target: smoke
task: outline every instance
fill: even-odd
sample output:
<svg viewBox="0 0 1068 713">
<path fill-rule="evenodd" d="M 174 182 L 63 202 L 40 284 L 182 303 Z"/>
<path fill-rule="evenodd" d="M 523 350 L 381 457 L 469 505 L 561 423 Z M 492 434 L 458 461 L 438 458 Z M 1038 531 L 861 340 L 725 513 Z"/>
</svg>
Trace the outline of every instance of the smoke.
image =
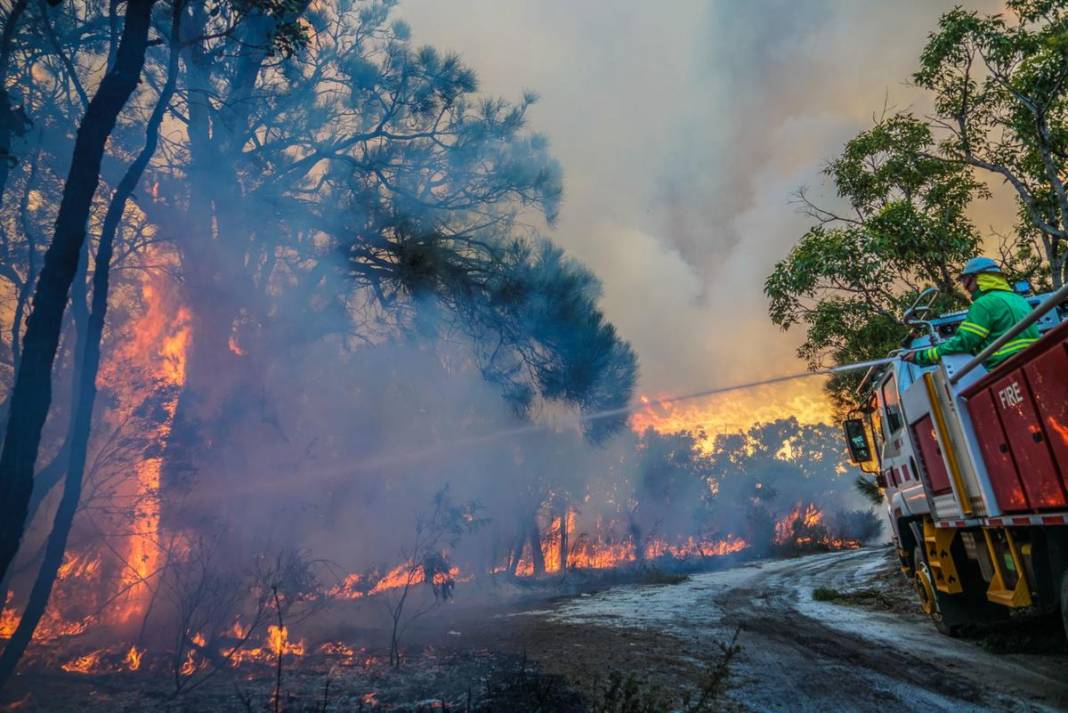
<svg viewBox="0 0 1068 713">
<path fill-rule="evenodd" d="M 239 130 L 262 123 L 271 137 L 294 125 L 303 128 L 291 141 L 307 152 L 340 150 L 341 139 L 374 125 L 375 102 L 361 95 L 379 79 L 377 67 L 353 50 L 339 68 L 285 63 L 261 87 L 215 108 L 213 132 L 235 134 L 210 147 L 226 160 L 197 166 L 185 153 L 193 143 L 175 123 L 170 138 L 181 149 L 161 156 L 153 167 L 153 189 L 135 218 L 173 254 L 139 253 L 115 291 L 117 321 L 137 313 L 138 277 L 145 269 L 181 273 L 170 285 L 172 301 L 191 310 L 187 385 L 176 413 L 155 407 L 170 437 L 143 449 L 167 468 L 143 497 L 162 499 L 162 529 L 222 532 L 220 560 L 235 568 L 266 549 L 291 547 L 336 564 L 341 572 L 395 565 L 434 494 L 447 484 L 456 499 L 476 500 L 493 522 L 464 547 L 465 562 L 483 573 L 507 557 L 539 509 L 555 500 L 577 511 L 583 531 L 609 519 L 675 535 L 742 530 L 757 485 L 776 485 L 785 508 L 802 498 L 833 498 L 839 443 L 821 432 L 817 474 L 775 456 L 787 434 L 761 436 L 765 453 L 737 478 L 710 522 L 698 512 L 709 484 L 690 471 L 682 494 L 670 492 L 678 474 L 650 482 L 649 447 L 627 430 L 599 448 L 590 447 L 570 409 L 539 404 L 520 415 L 479 358 L 487 337 L 463 332 L 448 305 L 405 302 L 418 287 L 439 277 L 419 252 L 399 285 L 365 284 L 411 310 L 400 314 L 356 304 L 345 238 L 371 244 L 396 206 L 455 188 L 409 191 L 390 204 L 378 179 L 352 180 L 353 166 L 373 154 L 374 169 L 405 189 L 419 183 L 420 174 L 461 175 L 459 191 L 494 193 L 496 173 L 477 174 L 498 159 L 545 194 L 544 213 L 552 219 L 559 199 L 555 157 L 563 163 L 565 193 L 553 238 L 603 280 L 602 306 L 642 358 L 645 389 L 678 394 L 798 370 L 790 355 L 793 344 L 770 329 L 760 289 L 764 277 L 803 224 L 786 203 L 791 190 L 816 179 L 821 160 L 863 123 L 889 83 L 903 76 L 936 12 L 926 7 L 901 13 L 873 3 L 822 14 L 783 3 L 749 5 L 676 2 L 668 10 L 637 2 L 602 8 L 564 3 L 432 3 L 414 0 L 401 7 L 418 42 L 455 50 L 481 75 L 483 94 L 515 96 L 529 86 L 543 97 L 528 113 L 532 129 L 548 134 L 551 157 L 537 136 L 491 140 L 486 155 L 436 155 L 432 146 L 368 140 L 365 152 L 309 172 L 306 184 L 279 190 L 271 180 L 288 174 L 302 153 Z M 309 95 L 309 76 L 339 71 L 345 112 Z M 407 205 L 416 243 L 435 219 Z M 101 387 L 105 397 L 128 386 L 120 369 Z M 134 120 L 114 143 L 137 147 L 140 137 Z M 184 113 L 195 114 L 197 92 L 185 87 Z M 230 90 L 222 61 L 214 86 L 220 95 Z M 448 57 L 426 54 L 426 65 L 450 66 Z M 882 40 L 900 42 L 884 54 L 871 51 Z M 644 495 L 657 502 L 635 511 L 635 499 Z M 67 136 L 50 153 L 70 153 Z M 530 431 L 526 417 L 551 427 Z M 472 78 L 452 66 L 466 86 Z"/>
<path fill-rule="evenodd" d="M 536 88 L 542 97 L 531 117 L 563 162 L 567 193 L 555 239 L 594 269 L 605 284 L 605 311 L 642 357 L 642 388 L 657 394 L 678 393 L 797 370 L 795 335 L 782 335 L 767 321 L 763 279 L 808 225 L 789 202 L 798 186 L 811 185 L 818 197 L 830 199 L 819 172 L 825 162 L 885 107 L 923 111 L 923 96 L 906 84 L 928 33 L 953 2 L 894 4 L 875 2 L 789 2 L 785 0 L 649 3 L 636 0 L 613 3 L 610 10 L 595 3 L 494 3 L 406 0 L 398 11 L 412 22 L 417 40 L 460 50 L 478 70 L 485 90 L 507 94 L 519 86 Z M 998 2 L 968 3 L 978 11 L 997 11 Z"/>
</svg>

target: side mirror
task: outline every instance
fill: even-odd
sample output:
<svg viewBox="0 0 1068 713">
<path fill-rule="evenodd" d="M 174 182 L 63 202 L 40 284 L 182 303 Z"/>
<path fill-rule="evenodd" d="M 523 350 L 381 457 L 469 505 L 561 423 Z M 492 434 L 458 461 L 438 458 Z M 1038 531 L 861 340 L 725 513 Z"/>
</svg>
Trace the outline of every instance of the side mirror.
<svg viewBox="0 0 1068 713">
<path fill-rule="evenodd" d="M 854 418 L 845 419 L 843 426 L 845 436 L 852 463 L 857 464 L 867 463 L 873 460 L 872 449 L 863 420 Z"/>
</svg>

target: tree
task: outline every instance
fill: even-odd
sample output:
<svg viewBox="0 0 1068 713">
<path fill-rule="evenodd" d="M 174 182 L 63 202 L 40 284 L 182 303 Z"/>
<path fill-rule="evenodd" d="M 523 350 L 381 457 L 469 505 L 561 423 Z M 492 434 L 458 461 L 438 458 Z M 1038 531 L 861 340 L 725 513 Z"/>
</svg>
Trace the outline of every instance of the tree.
<svg viewBox="0 0 1068 713">
<path fill-rule="evenodd" d="M 166 81 L 147 124 L 145 144 L 140 154 L 124 175 L 111 200 L 104 220 L 95 262 L 92 310 L 88 317 L 87 329 L 80 336 L 78 368 L 82 371 L 76 380 L 75 401 L 72 407 L 68 438 L 69 448 L 63 448 L 67 463 L 63 494 L 48 541 L 44 558 L 17 628 L 0 656 L 0 689 L 13 673 L 44 612 L 65 553 L 68 538 L 80 498 L 90 437 L 108 298 L 110 271 L 116 233 L 127 203 L 157 147 L 163 118 L 174 92 L 177 75 L 180 40 L 180 22 L 185 6 L 184 0 L 172 0 L 170 39 L 170 56 Z"/>
<path fill-rule="evenodd" d="M 631 510 L 630 528 L 635 540 L 634 545 L 639 557 L 644 553 L 647 539 L 654 536 L 669 537 L 701 531 L 705 525 L 711 493 L 710 486 L 714 473 L 714 464 L 710 456 L 702 451 L 699 433 L 683 432 L 662 434 L 650 428 L 643 432 L 637 444 L 637 478 L 634 497 L 638 505 Z"/>
<path fill-rule="evenodd" d="M 1008 12 L 985 16 L 958 7 L 942 16 L 920 57 L 921 69 L 912 76 L 918 85 L 934 93 L 936 115 L 931 122 L 945 133 L 939 147 L 945 161 L 981 169 L 1011 184 L 1018 198 L 1021 234 L 1039 236 L 1051 279 L 1056 288 L 1068 279 L 1068 68 L 1068 3 L 1063 0 L 1008 0 Z"/>
<path fill-rule="evenodd" d="M 17 551 L 33 486 L 33 474 L 42 430 L 51 400 L 51 372 L 61 331 L 63 314 L 82 250 L 91 202 L 99 182 L 100 168 L 106 142 L 120 112 L 137 85 L 144 62 L 153 0 L 128 0 L 122 37 L 115 63 L 105 75 L 81 122 L 56 221 L 54 238 L 47 252 L 35 292 L 33 310 L 27 322 L 22 357 L 17 368 L 5 438 L 0 456 L 0 580 L 6 572 Z"/>
<path fill-rule="evenodd" d="M 414 537 L 402 552 L 403 563 L 395 570 L 401 585 L 394 591 L 383 595 L 391 622 L 390 665 L 398 669 L 402 662 L 400 639 L 408 625 L 451 597 L 455 581 L 448 559 L 448 551 L 456 547 L 463 537 L 476 531 L 488 521 L 478 515 L 482 505 L 476 502 L 456 503 L 447 484 L 433 496 L 431 511 L 417 514 Z M 404 609 L 417 584 L 429 584 L 434 594 L 433 602 L 412 613 Z"/>
<path fill-rule="evenodd" d="M 192 312 L 194 337 L 186 380 L 167 450 L 165 480 L 168 487 L 185 487 L 220 460 L 237 413 L 276 409 L 264 375 L 301 367 L 282 356 L 325 339 L 343 339 L 347 348 L 380 343 L 402 332 L 433 338 L 461 334 L 474 346 L 476 365 L 522 413 L 539 400 L 560 401 L 589 413 L 612 409 L 628 401 L 637 369 L 634 355 L 596 308 L 600 288 L 590 273 L 539 237 L 529 224 L 554 221 L 561 194 L 560 170 L 543 138 L 526 130 L 526 112 L 536 97 L 527 93 L 516 103 L 478 96 L 475 74 L 455 56 L 413 46 L 407 25 L 390 19 L 393 1 L 318 6 L 301 16 L 316 30 L 306 49 L 288 61 L 269 61 L 265 54 L 237 52 L 256 39 L 238 35 L 191 45 L 177 112 L 188 117 L 189 142 L 157 174 L 170 200 L 147 203 L 145 210 L 159 223 L 180 226 L 184 300 Z M 621 427 L 622 417 L 591 421 L 587 433 L 595 440 Z M 208 38 L 212 18 L 201 14 L 191 25 Z M 335 268 L 338 254 L 345 258 L 346 273 Z"/>
<path fill-rule="evenodd" d="M 984 188 L 972 175 L 971 168 L 930 155 L 936 143 L 928 125 L 908 114 L 888 116 L 847 143 L 841 156 L 828 164 L 825 174 L 832 179 L 838 195 L 849 207 L 842 213 L 813 204 L 803 190 L 799 194 L 803 210 L 817 221 L 764 282 L 772 321 L 784 330 L 800 325 L 806 329 L 806 338 L 797 353 L 813 368 L 882 357 L 898 346 L 911 329 L 900 320 L 905 308 L 925 286 L 933 284 L 942 291 L 936 308 L 961 307 L 964 299 L 954 282 L 960 265 L 979 250 L 980 237 L 965 212 L 973 199 L 987 195 Z M 846 375 L 833 378 L 827 387 L 839 406 L 852 404 L 856 376 Z"/>
</svg>

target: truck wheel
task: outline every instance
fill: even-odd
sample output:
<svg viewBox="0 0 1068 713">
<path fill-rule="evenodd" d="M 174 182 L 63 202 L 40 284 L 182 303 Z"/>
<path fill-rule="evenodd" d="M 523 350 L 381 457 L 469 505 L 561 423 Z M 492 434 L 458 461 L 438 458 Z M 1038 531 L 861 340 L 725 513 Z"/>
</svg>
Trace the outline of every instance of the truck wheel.
<svg viewBox="0 0 1068 713">
<path fill-rule="evenodd" d="M 914 553 L 914 587 L 920 600 L 921 607 L 932 621 L 939 632 L 947 636 L 956 637 L 961 633 L 964 611 L 963 604 L 936 589 L 922 546 L 916 546 Z"/>
<path fill-rule="evenodd" d="M 1064 628 L 1066 637 L 1068 637 L 1068 572 L 1066 572 L 1062 578 L 1061 585 L 1061 589 L 1060 606 L 1062 623 Z"/>
</svg>

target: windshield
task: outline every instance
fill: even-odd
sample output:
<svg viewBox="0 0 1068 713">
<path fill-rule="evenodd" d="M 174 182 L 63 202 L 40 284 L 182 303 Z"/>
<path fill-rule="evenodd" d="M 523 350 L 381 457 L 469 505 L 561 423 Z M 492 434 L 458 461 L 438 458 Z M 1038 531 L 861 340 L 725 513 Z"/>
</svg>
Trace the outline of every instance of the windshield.
<svg viewBox="0 0 1068 713">
<path fill-rule="evenodd" d="M 886 434 L 888 438 L 893 436 L 899 432 L 904 425 L 904 420 L 900 406 L 900 402 L 895 378 L 892 374 L 884 383 L 882 387 L 882 392 L 883 402 L 885 409 L 885 425 L 887 429 Z"/>
<path fill-rule="evenodd" d="M 885 440 L 882 428 L 882 422 L 881 413 L 876 395 L 873 394 L 869 402 L 868 415 L 870 426 L 876 442 L 876 453 L 881 454 L 884 441 Z"/>
</svg>

